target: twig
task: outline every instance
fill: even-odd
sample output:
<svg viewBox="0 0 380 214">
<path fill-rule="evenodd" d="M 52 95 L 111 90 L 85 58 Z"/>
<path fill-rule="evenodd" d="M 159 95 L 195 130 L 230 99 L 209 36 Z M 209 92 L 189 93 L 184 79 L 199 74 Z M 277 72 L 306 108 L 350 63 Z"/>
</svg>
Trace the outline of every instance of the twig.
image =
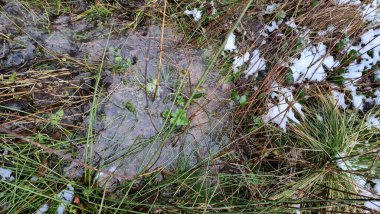
<svg viewBox="0 0 380 214">
<path fill-rule="evenodd" d="M 156 82 L 155 89 L 153 97 L 153 101 L 154 101 L 157 95 L 158 89 L 160 83 L 160 79 L 162 67 L 163 48 L 164 36 L 165 24 L 166 10 L 167 4 L 167 0 L 164 0 L 164 6 L 163 17 L 161 31 L 160 45 L 159 62 L 158 66 L 157 77 Z"/>
</svg>

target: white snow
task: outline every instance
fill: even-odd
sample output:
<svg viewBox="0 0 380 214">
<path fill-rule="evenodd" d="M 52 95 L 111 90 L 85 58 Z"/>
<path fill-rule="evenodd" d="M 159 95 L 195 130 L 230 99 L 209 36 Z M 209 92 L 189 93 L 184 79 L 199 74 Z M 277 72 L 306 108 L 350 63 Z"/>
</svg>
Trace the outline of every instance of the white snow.
<svg viewBox="0 0 380 214">
<path fill-rule="evenodd" d="M 272 89 L 272 93 L 271 94 L 272 98 L 278 98 L 278 104 L 276 105 L 269 103 L 269 109 L 267 114 L 263 116 L 263 121 L 266 123 L 271 122 L 279 125 L 279 127 L 286 131 L 286 126 L 289 121 L 292 121 L 296 123 L 300 124 L 299 120 L 295 116 L 293 109 L 294 109 L 302 116 L 304 116 L 302 111 L 302 107 L 299 103 L 294 101 L 292 92 L 292 88 L 280 87 L 277 82 L 274 82 Z"/>
<path fill-rule="evenodd" d="M 380 211 L 380 200 L 374 201 L 376 200 L 369 200 L 371 201 L 366 201 L 364 204 L 364 206 L 368 208 L 376 211 Z M 378 198 L 378 195 L 380 195 L 380 179 L 373 179 L 372 182 L 376 185 L 373 188 L 373 190 L 377 195 L 371 193 L 369 196 L 369 197 L 373 197 Z"/>
<path fill-rule="evenodd" d="M 2 181 L 6 181 L 7 180 L 12 181 L 15 179 L 13 178 L 15 177 L 11 176 L 12 172 L 11 170 L 3 168 L 0 168 L 0 175 L 2 179 Z"/>
<path fill-rule="evenodd" d="M 343 93 L 333 90 L 332 93 L 333 97 L 337 104 L 337 105 L 343 109 L 346 109 L 347 107 L 346 103 L 345 102 L 345 97 L 344 93 Z"/>
<path fill-rule="evenodd" d="M 211 0 L 210 3 L 210 4 L 212 8 L 212 14 L 211 12 L 212 15 L 216 14 L 217 11 L 216 10 L 214 0 Z"/>
<path fill-rule="evenodd" d="M 311 45 L 305 48 L 301 53 L 299 59 L 294 59 L 290 67 L 293 73 L 293 78 L 295 83 L 302 83 L 306 80 L 315 81 L 319 82 L 325 79 L 327 75 L 326 76 L 325 70 L 322 65 L 323 64 L 330 69 L 335 67 L 339 65 L 339 62 L 335 61 L 332 55 L 326 55 L 326 49 L 327 49 L 325 45 L 321 43 L 317 45 Z"/>
<path fill-rule="evenodd" d="M 59 193 L 58 193 L 56 197 L 60 200 L 61 200 L 61 202 L 57 209 L 57 214 L 64 214 L 64 211 L 67 205 L 71 203 L 74 197 L 74 189 L 69 183 L 67 186 L 67 189 L 63 190 Z"/>
<path fill-rule="evenodd" d="M 8 155 L 9 151 L 8 150 L 4 150 L 2 154 L 0 154 L 0 158 L 2 156 Z"/>
<path fill-rule="evenodd" d="M 295 211 L 296 214 L 301 214 L 300 207 L 302 206 L 299 204 L 295 204 L 294 207 L 296 208 Z"/>
<path fill-rule="evenodd" d="M 360 5 L 361 3 L 361 1 L 359 0 L 335 0 L 332 2 L 336 5 L 351 4 L 356 5 Z"/>
<path fill-rule="evenodd" d="M 349 83 L 346 87 L 347 89 L 351 91 L 352 101 L 353 106 L 357 109 L 363 111 L 363 100 L 364 100 L 367 98 L 363 95 L 359 95 L 357 92 L 357 87 L 355 86 L 351 83 Z"/>
<path fill-rule="evenodd" d="M 194 10 L 186 10 L 183 12 L 187 15 L 189 15 L 193 16 L 194 21 L 197 22 L 201 19 L 202 13 L 201 11 L 196 8 L 192 9 Z"/>
<path fill-rule="evenodd" d="M 375 71 L 374 74 L 374 80 L 376 81 L 380 81 L 380 69 L 379 69 Z"/>
<path fill-rule="evenodd" d="M 103 172 L 99 172 L 95 177 L 95 180 L 99 181 L 100 182 L 101 182 L 106 178 L 108 177 L 108 174 Z M 116 166 L 114 166 L 110 167 L 107 171 L 107 172 L 111 173 L 115 172 L 116 168 Z"/>
<path fill-rule="evenodd" d="M 331 25 L 330 24 L 326 30 L 318 31 L 317 34 L 319 36 L 324 36 L 330 33 L 335 32 L 333 31 L 337 28 L 335 26 Z"/>
<path fill-rule="evenodd" d="M 373 115 L 369 115 L 367 119 L 367 124 L 369 128 L 375 127 L 374 128 L 380 129 L 380 121 L 378 117 L 377 119 L 377 117 Z"/>
<path fill-rule="evenodd" d="M 235 72 L 237 72 L 239 67 L 240 67 L 245 63 L 249 61 L 250 56 L 249 52 L 247 52 L 242 56 L 236 56 L 235 55 L 234 60 L 232 64 L 233 70 Z"/>
<path fill-rule="evenodd" d="M 380 90 L 376 90 L 374 93 L 375 97 L 376 96 L 374 100 L 375 100 L 375 105 L 380 105 Z"/>
<path fill-rule="evenodd" d="M 236 36 L 233 34 L 235 33 L 230 33 L 227 38 L 227 40 L 226 44 L 224 48 L 225 51 L 232 51 L 238 48 L 236 46 L 235 43 Z"/>
<path fill-rule="evenodd" d="M 362 75 L 362 72 L 357 72 L 354 70 L 358 68 L 357 67 L 351 66 L 350 68 L 349 66 L 348 73 L 345 73 L 341 75 L 346 79 L 351 79 L 355 80 L 359 79 Z"/>
<path fill-rule="evenodd" d="M 374 0 L 369 4 L 364 4 L 362 8 L 362 15 L 364 20 L 369 22 L 380 23 L 380 1 L 376 0 Z"/>
<path fill-rule="evenodd" d="M 285 22 L 286 25 L 293 29 L 297 29 L 297 24 L 296 26 L 295 20 L 292 16 L 289 20 L 290 21 Z"/>
<path fill-rule="evenodd" d="M 246 74 L 246 78 L 247 77 L 251 75 L 257 75 L 257 72 L 260 71 L 267 69 L 266 68 L 266 62 L 264 58 L 260 57 L 260 53 L 259 50 L 253 50 L 252 55 L 252 59 L 251 57 L 250 63 L 246 71 L 243 72 Z"/>
<path fill-rule="evenodd" d="M 341 169 L 345 171 L 350 170 L 351 168 L 351 162 L 350 164 L 349 160 L 343 160 L 343 158 L 347 155 L 343 152 L 336 154 L 336 158 L 338 158 L 337 162 L 337 166 Z"/>
<path fill-rule="evenodd" d="M 280 3 L 275 3 L 273 4 L 267 5 L 265 10 L 264 14 L 272 14 L 274 10 L 275 10 L 282 4 Z"/>
<path fill-rule="evenodd" d="M 357 60 L 353 61 L 349 66 L 347 66 L 348 73 L 343 74 L 343 77 L 347 79 L 356 79 L 361 77 L 363 70 L 370 69 L 380 61 L 380 29 L 375 29 L 377 30 L 370 29 L 361 36 L 361 42 L 358 46 L 350 46 L 349 51 L 353 50 L 357 51 L 361 58 L 360 62 Z M 373 52 L 373 56 L 367 53 L 370 51 Z"/>
<path fill-rule="evenodd" d="M 278 29 L 280 24 L 284 21 L 282 20 L 281 20 L 277 22 L 276 21 L 272 21 L 270 24 L 265 26 L 265 30 L 268 30 L 269 34 L 270 33 Z"/>
<path fill-rule="evenodd" d="M 374 189 L 374 191 L 378 194 L 380 194 L 380 179 L 374 179 L 371 181 L 375 184 Z"/>
<path fill-rule="evenodd" d="M 376 211 L 380 211 L 380 200 L 378 201 L 370 200 L 372 201 L 366 201 L 364 204 L 364 206 L 368 208 Z"/>
<path fill-rule="evenodd" d="M 49 204 L 45 204 L 41 206 L 35 213 L 36 214 L 42 214 L 48 211 L 49 206 L 47 205 Z"/>
</svg>

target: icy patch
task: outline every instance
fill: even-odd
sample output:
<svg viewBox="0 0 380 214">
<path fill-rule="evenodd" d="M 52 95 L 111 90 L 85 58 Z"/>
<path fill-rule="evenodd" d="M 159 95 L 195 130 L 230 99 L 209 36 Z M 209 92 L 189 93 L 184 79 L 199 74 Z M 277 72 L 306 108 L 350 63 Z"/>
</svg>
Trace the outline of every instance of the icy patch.
<svg viewBox="0 0 380 214">
<path fill-rule="evenodd" d="M 250 57 L 250 56 L 249 52 L 246 52 L 243 56 L 239 57 L 240 56 L 236 56 L 235 55 L 234 60 L 232 64 L 233 70 L 235 72 L 237 72 L 239 67 L 240 67 L 245 63 L 249 61 Z"/>
<path fill-rule="evenodd" d="M 65 209 L 67 205 L 71 203 L 74 197 L 74 189 L 69 183 L 67 186 L 68 189 L 63 190 L 56 196 L 60 201 L 61 199 L 61 203 L 58 207 L 57 210 L 57 214 L 64 214 Z"/>
<path fill-rule="evenodd" d="M 42 214 L 47 212 L 49 208 L 48 204 L 45 204 L 41 206 L 35 213 L 36 214 Z"/>
<path fill-rule="evenodd" d="M 369 117 L 367 119 L 367 124 L 369 128 L 375 127 L 374 128 L 380 129 L 380 122 L 379 118 L 377 118 L 373 115 L 369 115 Z"/>
<path fill-rule="evenodd" d="M 343 93 L 336 91 L 333 90 L 332 93 L 333 97 L 337 104 L 337 105 L 343 109 L 346 109 L 347 107 L 346 102 L 345 104 L 345 99 L 344 95 L 345 97 L 344 93 Z"/>
<path fill-rule="evenodd" d="M 249 76 L 253 75 L 257 75 L 258 71 L 261 71 L 266 69 L 266 62 L 264 58 L 260 57 L 260 53 L 259 50 L 254 50 L 252 53 L 252 57 L 250 61 L 249 67 L 243 72 L 246 74 L 246 78 Z"/>
<path fill-rule="evenodd" d="M 294 109 L 303 117 L 302 107 L 299 103 L 294 101 L 294 98 L 292 92 L 292 88 L 279 87 L 276 81 L 273 85 L 271 94 L 272 98 L 277 97 L 278 99 L 278 104 L 276 105 L 270 103 L 269 106 L 270 107 L 267 114 L 263 116 L 263 121 L 266 123 L 271 122 L 277 124 L 286 132 L 286 126 L 289 121 L 292 121 L 296 123 L 300 124 L 299 120 L 295 116 L 293 109 Z"/>
<path fill-rule="evenodd" d="M 13 181 L 15 178 L 11 175 L 12 173 L 12 171 L 8 169 L 2 168 L 0 168 L 0 175 L 2 179 L 2 181 L 7 181 L 5 180 Z"/>
<path fill-rule="evenodd" d="M 194 10 L 186 10 L 183 12 L 187 15 L 189 15 L 193 16 L 194 21 L 197 22 L 201 19 L 202 13 L 201 11 L 196 8 L 192 9 Z"/>
<path fill-rule="evenodd" d="M 327 75 L 326 76 L 325 70 L 322 65 L 323 64 L 330 69 L 335 67 L 339 65 L 339 62 L 335 61 L 331 55 L 326 55 L 326 46 L 321 43 L 316 46 L 312 45 L 305 48 L 301 53 L 299 59 L 294 59 L 290 67 L 293 73 L 293 78 L 295 83 L 302 83 L 306 80 L 315 81 L 319 82 L 325 79 Z"/>
<path fill-rule="evenodd" d="M 224 48 L 225 51 L 232 51 L 238 48 L 236 46 L 235 44 L 236 36 L 235 37 L 234 33 L 230 33 L 227 38 L 227 40 L 226 44 Z"/>
</svg>

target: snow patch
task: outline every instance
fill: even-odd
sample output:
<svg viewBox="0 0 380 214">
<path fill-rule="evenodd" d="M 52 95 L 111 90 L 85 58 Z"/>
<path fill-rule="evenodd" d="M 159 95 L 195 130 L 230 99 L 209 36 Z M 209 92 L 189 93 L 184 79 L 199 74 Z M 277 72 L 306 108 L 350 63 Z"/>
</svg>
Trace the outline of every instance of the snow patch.
<svg viewBox="0 0 380 214">
<path fill-rule="evenodd" d="M 292 88 L 280 87 L 277 82 L 274 82 L 272 89 L 272 93 L 271 94 L 272 98 L 277 97 L 278 99 L 278 104 L 276 105 L 269 102 L 269 109 L 267 114 L 263 116 L 263 121 L 266 123 L 271 122 L 277 124 L 286 132 L 286 126 L 289 121 L 292 121 L 300 125 L 300 122 L 295 116 L 293 109 L 294 109 L 303 117 L 304 115 L 302 111 L 302 105 L 295 101 L 292 92 Z"/>
<path fill-rule="evenodd" d="M 97 173 L 96 177 L 95 175 L 95 180 L 97 180 L 99 182 L 104 182 L 104 178 L 105 180 L 109 175 L 107 174 L 110 173 L 112 173 L 116 171 L 116 167 L 114 166 L 110 167 L 107 171 L 108 173 L 106 173 L 102 172 Z"/>
<path fill-rule="evenodd" d="M 336 28 L 335 26 L 331 25 L 330 24 L 326 30 L 318 31 L 317 34 L 319 36 L 324 36 L 330 33 L 333 33 Z"/>
<path fill-rule="evenodd" d="M 335 0 L 332 2 L 336 5 L 342 5 L 346 4 L 359 5 L 361 4 L 361 1 L 359 0 Z"/>
<path fill-rule="evenodd" d="M 215 15 L 217 11 L 216 10 L 214 0 L 211 0 L 210 3 L 210 4 L 212 8 L 212 13 L 210 14 Z"/>
<path fill-rule="evenodd" d="M 357 93 L 357 87 L 351 83 L 345 87 L 351 91 L 352 101 L 353 106 L 357 109 L 363 111 L 363 100 L 364 100 L 367 98 L 363 95 L 361 95 Z"/>
<path fill-rule="evenodd" d="M 361 42 L 358 46 L 350 46 L 349 51 L 355 50 L 360 56 L 360 61 L 356 60 L 349 64 L 348 68 L 347 66 L 348 73 L 344 74 L 343 73 L 343 77 L 347 79 L 356 79 L 361 77 L 363 70 L 370 69 L 380 61 L 380 29 L 375 29 L 377 30 L 370 29 L 361 36 Z M 374 54 L 369 54 L 371 52 Z"/>
<path fill-rule="evenodd" d="M 281 3 L 273 3 L 275 4 L 267 5 L 264 13 L 265 14 L 272 14 L 274 10 L 276 10 L 280 5 L 281 7 Z"/>
<path fill-rule="evenodd" d="M 380 1 L 377 0 L 373 0 L 372 3 L 368 4 L 364 4 L 362 8 L 362 15 L 364 20 L 369 22 L 380 23 Z"/>
<path fill-rule="evenodd" d="M 290 67 L 293 73 L 293 78 L 295 83 L 302 83 L 306 80 L 319 82 L 325 79 L 327 75 L 326 76 L 325 70 L 322 65 L 323 64 L 330 69 L 335 67 L 339 65 L 339 62 L 335 61 L 332 55 L 326 55 L 326 49 L 327 49 L 325 45 L 321 43 L 317 45 L 311 45 L 305 48 L 301 53 L 299 59 L 294 59 Z"/>
<path fill-rule="evenodd" d="M 230 33 L 227 38 L 227 40 L 226 44 L 224 48 L 225 51 L 232 51 L 238 48 L 236 46 L 235 44 L 236 36 L 235 37 L 234 33 Z"/>
<path fill-rule="evenodd" d="M 282 20 L 281 20 L 277 22 L 276 21 L 272 21 L 270 24 L 265 26 L 265 30 L 266 30 L 270 33 L 278 29 L 280 24 L 284 21 Z"/>
<path fill-rule="evenodd" d="M 245 63 L 249 61 L 250 57 L 250 56 L 249 52 L 246 52 L 243 56 L 239 57 L 241 56 L 236 56 L 235 55 L 234 60 L 232 64 L 233 70 L 235 72 L 237 72 L 239 68 L 240 67 Z"/>
<path fill-rule="evenodd" d="M 246 71 L 243 72 L 246 74 L 246 78 L 249 76 L 253 75 L 257 75 L 258 71 L 261 71 L 266 69 L 266 62 L 264 58 L 260 57 L 260 53 L 259 50 L 253 50 L 252 54 L 252 58 L 251 58 L 249 66 Z"/>
<path fill-rule="evenodd" d="M 49 208 L 49 205 L 47 204 L 45 204 L 41 206 L 35 213 L 36 214 L 42 214 L 47 212 Z"/>
<path fill-rule="evenodd" d="M 297 29 L 297 26 L 295 22 L 295 20 L 293 17 L 291 18 L 286 22 L 285 23 L 286 25 L 293 29 Z"/>
<path fill-rule="evenodd" d="M 345 97 L 344 93 L 343 93 L 336 91 L 333 90 L 332 93 L 333 97 L 336 102 L 337 105 L 343 109 L 346 109 L 347 107 L 346 103 L 345 102 Z"/>
<path fill-rule="evenodd" d="M 201 11 L 196 8 L 192 9 L 194 10 L 186 10 L 183 12 L 187 15 L 189 15 L 193 16 L 194 21 L 197 22 L 201 19 L 202 13 Z"/>
<path fill-rule="evenodd" d="M 380 211 L 380 201 L 376 201 L 372 200 L 370 201 L 366 201 L 364 204 L 365 207 L 376 211 Z"/>
<path fill-rule="evenodd" d="M 15 178 L 11 175 L 12 173 L 12 171 L 8 169 L 2 168 L 0 168 L 0 175 L 2 179 L 0 180 L 4 181 L 9 180 L 9 181 L 13 181 Z"/>
<path fill-rule="evenodd" d="M 376 90 L 374 93 L 375 97 L 376 96 L 374 100 L 375 100 L 375 105 L 380 105 L 380 90 Z"/>
<path fill-rule="evenodd" d="M 63 190 L 59 193 L 58 193 L 56 197 L 60 200 L 61 200 L 61 202 L 57 209 L 57 214 L 64 214 L 65 209 L 67 205 L 71 203 L 74 197 L 74 189 L 69 183 L 67 186 L 67 189 Z"/>
<path fill-rule="evenodd" d="M 367 119 L 367 124 L 368 128 L 374 128 L 372 127 L 379 129 L 380 129 L 380 121 L 378 117 L 377 119 L 377 117 L 373 115 L 369 115 Z"/>
</svg>

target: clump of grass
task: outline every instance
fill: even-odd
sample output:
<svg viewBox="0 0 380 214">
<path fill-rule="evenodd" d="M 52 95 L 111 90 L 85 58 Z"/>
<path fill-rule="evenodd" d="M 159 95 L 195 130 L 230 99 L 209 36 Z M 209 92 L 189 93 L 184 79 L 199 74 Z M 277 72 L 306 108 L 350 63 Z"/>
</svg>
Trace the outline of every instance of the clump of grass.
<svg viewBox="0 0 380 214">
<path fill-rule="evenodd" d="M 364 208 L 359 201 L 367 198 L 365 194 L 366 188 L 361 183 L 366 182 L 377 176 L 380 165 L 377 156 L 370 153 L 377 150 L 380 143 L 380 137 L 378 130 L 369 128 L 366 122 L 367 116 L 355 111 L 342 111 L 335 103 L 333 99 L 320 93 L 310 98 L 304 106 L 305 115 L 300 124 L 292 124 L 286 133 L 270 125 L 263 124 L 247 141 L 246 137 L 242 145 L 247 148 L 254 147 L 249 152 L 244 152 L 244 158 L 253 162 L 254 167 L 247 167 L 259 174 L 268 173 L 274 176 L 272 182 L 265 186 L 267 197 L 280 203 L 287 201 L 297 201 L 302 204 L 302 209 L 316 209 L 326 212 L 363 212 Z M 377 113 L 374 109 L 372 113 Z"/>
</svg>

